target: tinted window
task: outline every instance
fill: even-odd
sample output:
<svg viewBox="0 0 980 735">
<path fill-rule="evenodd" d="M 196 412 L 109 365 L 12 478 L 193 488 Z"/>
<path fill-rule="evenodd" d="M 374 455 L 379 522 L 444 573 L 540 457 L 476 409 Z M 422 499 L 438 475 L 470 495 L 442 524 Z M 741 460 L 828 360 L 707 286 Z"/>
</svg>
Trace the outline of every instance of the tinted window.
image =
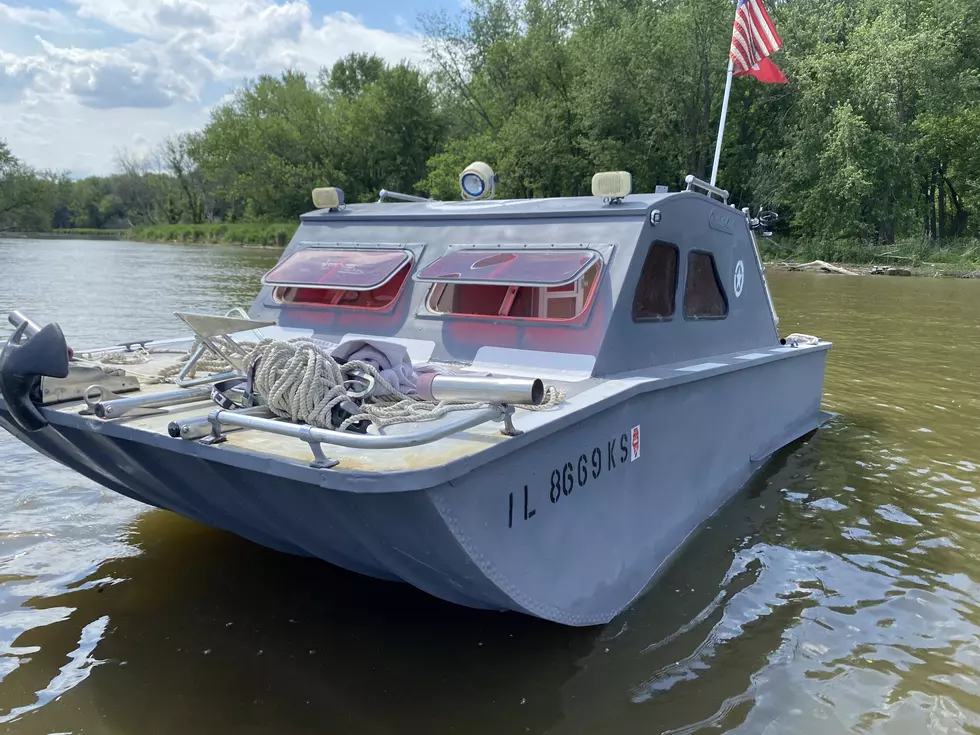
<svg viewBox="0 0 980 735">
<path fill-rule="evenodd" d="M 656 242 L 651 245 L 644 262 L 633 303 L 633 320 L 650 320 L 671 318 L 674 312 L 677 283 L 678 250 L 675 246 Z"/>
<path fill-rule="evenodd" d="M 578 318 L 588 310 L 594 298 L 600 270 L 600 263 L 596 262 L 584 274 L 572 283 L 558 286 L 531 286 L 511 284 L 499 285 L 495 284 L 443 282 L 434 284 L 430 292 L 427 304 L 432 313 L 477 317 L 515 318 L 550 321 L 566 321 Z"/>
<path fill-rule="evenodd" d="M 693 251 L 688 254 L 688 266 L 684 297 L 684 318 L 724 318 L 727 314 L 727 301 L 723 292 L 713 256 L 709 253 Z"/>
</svg>

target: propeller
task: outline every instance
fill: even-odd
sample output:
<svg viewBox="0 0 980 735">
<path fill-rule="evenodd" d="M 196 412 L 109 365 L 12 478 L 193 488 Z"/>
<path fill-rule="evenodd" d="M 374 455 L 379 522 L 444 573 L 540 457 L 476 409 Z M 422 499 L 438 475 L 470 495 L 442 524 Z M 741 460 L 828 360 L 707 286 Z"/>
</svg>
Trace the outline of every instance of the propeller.
<svg viewBox="0 0 980 735">
<path fill-rule="evenodd" d="M 61 328 L 57 323 L 50 323 L 26 341 L 21 341 L 28 326 L 26 321 L 17 328 L 0 354 L 0 392 L 13 419 L 25 431 L 34 432 L 43 428 L 49 423 L 33 402 L 40 399 L 40 383 L 42 377 L 65 378 L 69 373 L 69 349 Z"/>
</svg>

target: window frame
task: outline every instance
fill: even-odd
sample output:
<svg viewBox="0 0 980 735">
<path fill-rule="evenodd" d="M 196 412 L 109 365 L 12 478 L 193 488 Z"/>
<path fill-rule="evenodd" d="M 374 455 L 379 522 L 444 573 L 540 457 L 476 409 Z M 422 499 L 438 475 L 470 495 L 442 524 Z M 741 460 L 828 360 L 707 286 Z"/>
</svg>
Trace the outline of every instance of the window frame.
<svg viewBox="0 0 980 735">
<path fill-rule="evenodd" d="M 570 248 L 564 247 L 541 249 L 499 247 L 495 248 L 475 248 L 450 249 L 427 265 L 419 267 L 413 277 L 417 282 L 429 284 L 458 284 L 462 285 L 519 287 L 534 288 L 559 288 L 573 284 L 582 278 L 596 265 L 600 263 L 601 257 L 599 253 L 589 248 Z M 573 253 L 582 252 L 588 253 L 589 261 L 576 270 L 574 277 L 548 283 L 524 281 L 469 279 L 465 277 L 444 279 L 423 276 L 421 272 L 432 267 L 445 258 L 458 253 L 471 253 L 483 255 L 487 257 L 498 254 L 519 256 L 529 252 L 533 253 L 548 252 Z"/>
<path fill-rule="evenodd" d="M 685 255 L 685 268 L 684 287 L 682 295 L 681 308 L 684 320 L 693 322 L 706 321 L 722 321 L 728 318 L 731 308 L 731 304 L 720 273 L 715 253 L 705 248 L 690 248 Z M 712 273 L 725 305 L 725 314 L 718 316 L 688 316 L 685 306 L 686 301 L 687 287 L 689 280 L 692 254 L 703 254 L 708 256 L 712 266 Z"/>
<path fill-rule="evenodd" d="M 301 241 L 295 253 L 318 250 L 325 251 L 374 251 L 401 252 L 407 255 L 408 259 L 380 284 L 368 289 L 360 288 L 333 288 L 307 284 L 290 286 L 268 283 L 265 277 L 276 267 L 287 261 L 282 261 L 268 270 L 261 280 L 261 287 L 270 289 L 264 303 L 274 309 L 290 309 L 335 310 L 341 313 L 355 313 L 384 314 L 393 311 L 401 301 L 405 291 L 420 260 L 425 247 L 424 243 L 384 243 L 320 242 Z M 300 301 L 288 301 L 277 295 L 289 288 L 366 293 L 382 289 L 399 276 L 404 271 L 405 275 L 398 289 L 387 304 L 378 307 L 337 303 L 315 303 Z"/>
<path fill-rule="evenodd" d="M 598 255 L 579 277 L 584 278 L 592 268 L 598 269 L 580 314 L 568 318 L 549 318 L 505 315 L 448 313 L 433 311 L 430 306 L 433 300 L 441 298 L 446 286 L 457 285 L 498 286 L 506 289 L 506 284 L 482 283 L 472 284 L 453 279 L 442 281 L 417 279 L 418 270 L 412 275 L 413 281 L 429 286 L 416 311 L 416 318 L 423 319 L 460 321 L 484 324 L 490 322 L 527 326 L 555 326 L 567 328 L 584 328 L 590 321 L 615 248 L 612 243 L 545 244 L 455 245 L 449 245 L 443 255 L 454 252 L 467 250 L 508 252 L 531 251 L 539 252 L 584 250 Z M 520 286 L 526 288 L 563 288 L 564 286 L 535 286 Z"/>
<path fill-rule="evenodd" d="M 678 314 L 677 303 L 679 291 L 681 265 L 687 261 L 682 256 L 681 248 L 676 244 L 665 240 L 655 239 L 652 240 L 640 266 L 640 274 L 634 288 L 631 306 L 631 317 L 633 322 L 638 324 L 651 323 L 661 323 L 673 321 Z M 670 315 L 665 317 L 636 317 L 636 308 L 637 294 L 640 286 L 650 249 L 658 245 L 673 249 L 676 257 L 673 289 L 672 310 Z"/>
<path fill-rule="evenodd" d="M 402 248 L 314 247 L 310 247 L 297 250 L 285 259 L 279 262 L 264 274 L 261 281 L 263 286 L 269 286 L 274 289 L 283 288 L 299 288 L 320 290 L 373 291 L 382 288 L 397 276 L 408 266 L 410 270 L 414 270 L 415 260 L 414 253 L 408 249 Z M 291 259 L 301 254 L 312 253 L 317 251 L 326 252 L 330 251 L 347 253 L 360 251 L 365 252 L 403 253 L 402 262 L 389 273 L 383 280 L 368 287 L 352 286 L 334 286 L 293 282 L 271 282 L 267 280 L 269 274 L 278 268 L 285 265 Z"/>
</svg>

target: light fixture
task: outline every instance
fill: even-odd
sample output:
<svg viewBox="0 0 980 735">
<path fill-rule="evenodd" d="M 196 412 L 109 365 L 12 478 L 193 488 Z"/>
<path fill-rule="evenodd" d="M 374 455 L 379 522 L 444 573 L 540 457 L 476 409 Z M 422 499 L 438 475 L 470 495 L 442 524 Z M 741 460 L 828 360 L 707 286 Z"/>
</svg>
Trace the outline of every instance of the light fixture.
<svg viewBox="0 0 980 735">
<path fill-rule="evenodd" d="M 469 200 L 477 200 L 487 198 L 492 199 L 495 193 L 496 176 L 490 166 L 482 162 L 473 162 L 460 175 L 460 184 L 463 198 Z"/>
<path fill-rule="evenodd" d="M 596 173 L 592 179 L 592 195 L 613 202 L 618 201 L 630 194 L 632 186 L 632 177 L 629 172 L 619 171 L 617 172 L 604 172 Z"/>
<path fill-rule="evenodd" d="M 336 210 L 344 204 L 344 193 L 342 189 L 335 187 L 323 187 L 314 189 L 312 193 L 312 197 L 314 205 L 318 209 L 323 209 Z"/>
</svg>

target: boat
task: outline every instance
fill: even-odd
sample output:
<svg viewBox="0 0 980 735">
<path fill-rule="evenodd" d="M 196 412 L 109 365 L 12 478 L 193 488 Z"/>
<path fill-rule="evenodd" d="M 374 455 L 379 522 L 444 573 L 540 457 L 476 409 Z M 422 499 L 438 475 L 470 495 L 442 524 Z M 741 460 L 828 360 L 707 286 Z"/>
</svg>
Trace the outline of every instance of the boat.
<svg viewBox="0 0 980 735">
<path fill-rule="evenodd" d="M 382 190 L 377 202 L 348 204 L 339 188 L 316 188 L 313 205 L 249 308 L 221 314 L 175 313 L 182 328 L 172 339 L 75 349 L 57 323 L 37 325 L 23 308 L 8 315 L 15 330 L 0 354 L 0 426 L 41 454 L 114 491 L 283 552 L 315 557 L 358 574 L 407 583 L 458 606 L 523 613 L 567 626 L 605 625 L 646 593 L 705 523 L 780 449 L 807 439 L 828 419 L 821 402 L 829 342 L 809 335 L 781 335 L 755 237 L 766 221 L 728 203 L 729 192 L 689 175 L 680 190 L 634 193 L 629 172 L 599 172 L 588 196 L 512 200 L 495 198 L 496 173 L 480 161 L 460 174 L 461 200 L 447 202 Z"/>
</svg>

